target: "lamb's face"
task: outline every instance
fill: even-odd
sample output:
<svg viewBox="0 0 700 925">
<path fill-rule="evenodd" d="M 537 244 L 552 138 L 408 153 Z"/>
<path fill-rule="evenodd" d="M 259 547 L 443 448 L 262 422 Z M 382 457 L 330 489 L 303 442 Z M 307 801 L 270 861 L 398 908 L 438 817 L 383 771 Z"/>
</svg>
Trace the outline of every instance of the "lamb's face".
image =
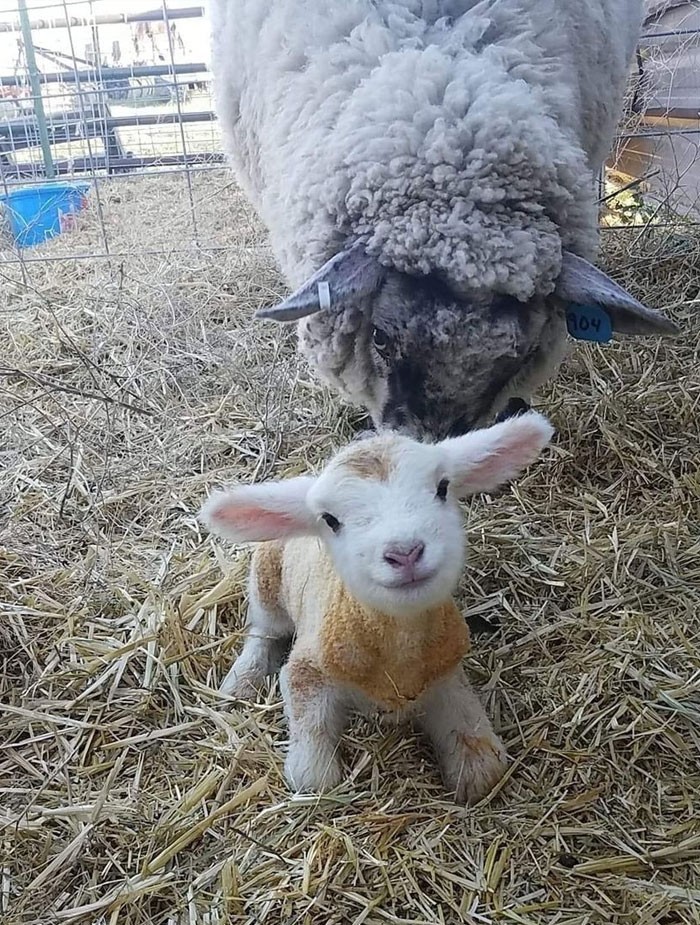
<svg viewBox="0 0 700 925">
<path fill-rule="evenodd" d="M 212 495 L 202 510 L 202 518 L 213 531 L 237 542 L 280 540 L 295 536 L 319 536 L 326 545 L 339 575 L 352 595 L 365 605 L 399 616 L 422 610 L 444 601 L 452 593 L 463 565 L 464 543 L 458 500 L 477 492 L 492 490 L 535 460 L 552 435 L 552 426 L 539 414 L 531 413 L 440 443 L 422 445 L 404 436 L 388 433 L 351 445 L 338 453 L 319 477 L 304 476 L 281 481 L 243 486 Z"/>
<path fill-rule="evenodd" d="M 372 369 L 373 389 L 368 404 L 375 426 L 392 428 L 419 438 L 440 439 L 461 434 L 493 420 L 510 397 L 530 398 L 518 390 L 522 386 L 529 392 L 529 373 L 538 366 L 546 304 L 525 306 L 511 297 L 489 295 L 459 300 L 444 286 L 431 279 L 417 279 L 391 273 L 375 299 L 362 347 L 368 356 L 356 358 Z M 562 322 L 559 338 L 565 339 Z"/>
<path fill-rule="evenodd" d="M 399 615 L 429 607 L 446 599 L 454 589 L 463 566 L 464 550 L 462 520 L 457 497 L 451 483 L 450 457 L 437 446 L 423 445 L 396 435 L 385 435 L 350 446 L 331 462 L 309 493 L 307 504 L 320 525 L 322 538 L 346 587 L 355 598 L 368 606 Z"/>
</svg>

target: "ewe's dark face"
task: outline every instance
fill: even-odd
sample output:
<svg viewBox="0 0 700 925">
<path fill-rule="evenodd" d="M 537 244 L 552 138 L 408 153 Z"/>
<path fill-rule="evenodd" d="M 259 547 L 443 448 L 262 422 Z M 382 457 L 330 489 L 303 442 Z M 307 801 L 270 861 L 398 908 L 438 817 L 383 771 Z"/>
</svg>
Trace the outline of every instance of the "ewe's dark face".
<svg viewBox="0 0 700 925">
<path fill-rule="evenodd" d="M 526 304 L 494 293 L 460 299 L 434 277 L 419 278 L 384 268 L 358 240 L 335 255 L 281 304 L 258 311 L 257 316 L 285 323 L 299 321 L 299 347 L 320 376 L 348 400 L 369 410 L 376 426 L 396 429 L 414 437 L 433 439 L 459 435 L 490 422 L 499 412 L 506 416 L 522 409 L 523 402 L 555 371 L 563 357 L 566 343 L 565 306 L 591 305 L 608 315 L 611 331 L 628 334 L 678 335 L 679 329 L 672 321 L 646 307 L 594 265 L 565 250 L 554 292 L 546 298 L 537 295 Z"/>
<path fill-rule="evenodd" d="M 482 299 L 457 300 L 444 285 L 432 278 L 417 279 L 391 273 L 374 300 L 368 348 L 372 356 L 376 376 L 373 407 L 369 408 L 376 427 L 389 427 L 419 438 L 439 439 L 462 434 L 492 418 L 502 407 L 505 398 L 518 393 L 512 387 L 519 374 L 534 361 L 540 339 L 542 314 L 506 296 L 486 296 Z"/>
</svg>

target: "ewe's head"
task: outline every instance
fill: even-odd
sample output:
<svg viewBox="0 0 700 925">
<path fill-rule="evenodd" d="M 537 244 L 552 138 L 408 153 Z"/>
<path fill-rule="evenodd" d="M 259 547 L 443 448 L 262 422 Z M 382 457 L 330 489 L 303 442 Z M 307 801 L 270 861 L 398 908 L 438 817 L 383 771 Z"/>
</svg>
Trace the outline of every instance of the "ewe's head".
<svg viewBox="0 0 700 925">
<path fill-rule="evenodd" d="M 464 558 L 462 518 L 457 500 L 475 493 L 493 490 L 535 460 L 552 435 L 552 427 L 541 415 L 531 413 L 461 437 L 426 445 L 392 433 L 352 444 L 338 453 L 318 478 L 305 477 L 236 488 L 212 496 L 203 508 L 202 518 L 212 531 L 238 542 L 280 539 L 303 535 L 318 536 L 327 546 L 336 569 L 351 594 L 366 605 L 391 613 L 399 614 L 426 608 L 448 598 L 458 581 Z"/>
<path fill-rule="evenodd" d="M 377 428 L 388 427 L 415 437 L 439 439 L 460 434 L 492 421 L 512 397 L 526 400 L 557 368 L 566 340 L 566 310 L 570 302 L 597 305 L 608 314 L 613 331 L 629 334 L 668 334 L 677 332 L 671 321 L 645 307 L 590 263 L 565 253 L 556 292 L 547 296 L 534 295 L 524 302 L 486 286 L 470 296 L 459 295 L 434 276 L 414 277 L 383 268 L 356 244 L 335 257 L 281 305 L 259 312 L 257 316 L 284 322 L 304 319 L 300 326 L 301 348 L 312 366 L 350 401 L 368 409 Z"/>
</svg>

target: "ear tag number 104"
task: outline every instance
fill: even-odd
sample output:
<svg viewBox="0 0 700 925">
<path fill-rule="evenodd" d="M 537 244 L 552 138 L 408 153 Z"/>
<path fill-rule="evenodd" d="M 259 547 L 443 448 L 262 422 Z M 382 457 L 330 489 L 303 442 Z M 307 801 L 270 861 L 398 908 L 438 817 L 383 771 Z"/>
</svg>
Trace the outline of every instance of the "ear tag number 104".
<svg viewBox="0 0 700 925">
<path fill-rule="evenodd" d="M 605 310 L 597 306 L 571 303 L 567 306 L 566 317 L 568 333 L 576 339 L 601 343 L 606 343 L 612 339 L 612 324 L 610 316 Z"/>
</svg>

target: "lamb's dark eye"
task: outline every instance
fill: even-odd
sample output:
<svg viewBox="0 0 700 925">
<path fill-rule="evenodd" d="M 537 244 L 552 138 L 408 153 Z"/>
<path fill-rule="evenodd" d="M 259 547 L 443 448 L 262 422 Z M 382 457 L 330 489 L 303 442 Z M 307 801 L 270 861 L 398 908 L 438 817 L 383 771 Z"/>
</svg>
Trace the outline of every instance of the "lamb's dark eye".
<svg viewBox="0 0 700 925">
<path fill-rule="evenodd" d="M 442 501 L 446 500 L 449 483 L 449 479 L 442 479 L 438 484 L 436 493 L 436 497 Z"/>
<path fill-rule="evenodd" d="M 336 534 L 341 528 L 341 524 L 338 519 L 329 513 L 323 513 L 321 516 L 330 529 Z"/>
<path fill-rule="evenodd" d="M 380 355 L 386 356 L 389 351 L 391 344 L 391 339 L 388 334 L 379 328 L 375 327 L 374 326 L 372 336 L 372 341 L 375 348 Z"/>
</svg>

